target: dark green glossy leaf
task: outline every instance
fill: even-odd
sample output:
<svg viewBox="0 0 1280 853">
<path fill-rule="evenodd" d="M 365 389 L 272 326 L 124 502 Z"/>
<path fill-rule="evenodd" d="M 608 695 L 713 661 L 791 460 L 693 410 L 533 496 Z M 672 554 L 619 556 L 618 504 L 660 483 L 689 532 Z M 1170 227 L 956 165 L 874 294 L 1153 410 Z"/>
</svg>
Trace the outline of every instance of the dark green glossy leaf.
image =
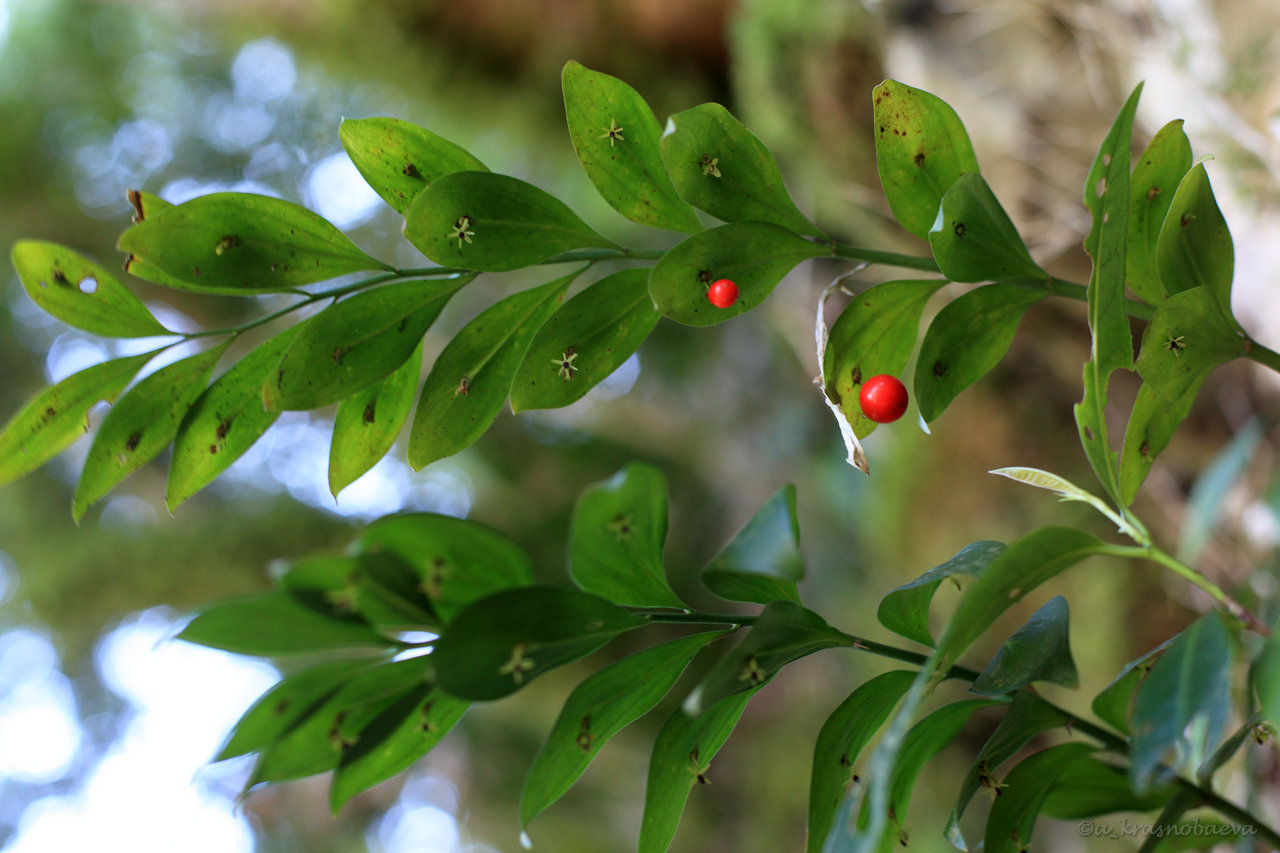
<svg viewBox="0 0 1280 853">
<path fill-rule="evenodd" d="M 1141 300 L 1156 305 L 1168 295 L 1156 263 L 1157 243 L 1162 226 L 1177 188 L 1192 164 L 1192 154 L 1189 141 L 1182 127 L 1182 119 L 1168 123 L 1154 136 L 1134 168 L 1130 180 L 1130 201 L 1126 261 L 1126 284 Z"/>
<path fill-rule="evenodd" d="M 1136 790 L 1145 791 L 1157 773 L 1157 767 L 1169 749 L 1180 743 L 1190 744 L 1186 730 L 1199 717 L 1206 722 L 1203 736 L 1210 741 L 1215 740 L 1229 708 L 1231 650 L 1228 632 L 1216 612 L 1209 612 L 1180 633 L 1152 668 L 1136 692 L 1132 716 L 1131 780 Z"/>
<path fill-rule="evenodd" d="M 121 398 L 104 418 L 88 454 L 73 500 L 72 515 L 78 522 L 86 509 L 104 496 L 129 475 L 158 455 L 176 436 L 182 420 L 204 390 L 215 366 L 228 344 L 224 344 L 161 368 L 140 381 Z"/>
<path fill-rule="evenodd" d="M 1274 725 L 1280 725 L 1280 631 L 1275 630 L 1280 626 L 1273 626 L 1273 634 L 1267 640 L 1253 666 L 1252 680 L 1263 714 Z"/>
<path fill-rule="evenodd" d="M 943 195 L 964 172 L 978 172 L 978 164 L 964 126 L 952 108 L 936 96 L 893 80 L 886 80 L 873 90 L 876 157 L 881 184 L 893 215 L 905 229 L 925 239 L 936 218 Z"/>
<path fill-rule="evenodd" d="M 575 583 L 582 589 L 623 605 L 685 607 L 667 583 L 663 555 L 668 526 L 667 480 L 657 468 L 633 462 L 608 480 L 588 487 L 576 502 L 570 526 L 569 571 Z"/>
<path fill-rule="evenodd" d="M 401 367 L 385 378 L 341 401 L 335 415 L 328 476 L 330 490 L 335 495 L 369 470 L 391 449 L 412 408 L 422 370 L 423 346 L 422 341 Z"/>
<path fill-rule="evenodd" d="M 916 673 L 907 671 L 891 671 L 869 680 L 849 695 L 824 723 L 816 741 L 811 779 L 808 818 L 807 853 L 820 853 L 834 822 L 838 806 L 854 779 L 853 768 L 861 752 L 911 685 Z"/>
<path fill-rule="evenodd" d="M 789 271 L 802 261 L 828 254 L 828 249 L 781 227 L 764 222 L 738 222 L 695 234 L 668 251 L 653 269 L 649 283 L 650 294 L 660 313 L 685 325 L 709 326 L 740 315 L 764 301 Z M 707 293 L 710 283 L 726 277 L 739 286 L 739 298 L 730 308 L 719 308 L 708 302 Z"/>
<path fill-rule="evenodd" d="M 1159 822 L 1139 849 L 1139 853 L 1177 853 L 1181 851 L 1205 851 L 1211 845 L 1216 849 L 1232 849 L 1226 846 L 1243 839 L 1247 845 L 1256 845 L 1258 832 L 1255 826 L 1245 823 L 1229 823 L 1205 814 L 1205 816 L 1168 823 L 1160 827 Z M 1194 803 L 1182 809 L 1194 807 Z"/>
<path fill-rule="evenodd" d="M 694 718 L 679 708 L 668 718 L 656 738 L 648 773 L 643 814 L 637 853 L 664 853 L 669 847 L 693 785 L 710 783 L 709 770 L 713 758 L 732 732 L 750 699 L 759 690 L 759 686 L 746 692 L 732 695 Z"/>
<path fill-rule="evenodd" d="M 112 403 L 147 361 L 160 351 L 156 350 L 138 355 L 109 361 L 84 369 L 45 389 L 14 414 L 0 431 L 0 485 L 17 479 L 37 469 L 71 445 L 89 430 L 88 412 L 99 400 Z"/>
<path fill-rule="evenodd" d="M 1074 820 L 1122 811 L 1149 811 L 1160 807 L 1176 794 L 1174 786 L 1159 786 L 1142 795 L 1133 792 L 1124 769 L 1104 763 L 1090 755 L 1071 763 L 1059 773 L 1056 783 L 1042 803 L 1041 814 L 1055 819 Z"/>
<path fill-rule="evenodd" d="M 983 178 L 975 172 L 969 172 L 958 178 L 946 192 L 928 237 L 934 256 L 943 275 L 952 281 L 973 282 L 993 280 L 1028 279 L 1047 280 L 1048 276 L 1033 261 L 1015 227 Z"/>
<path fill-rule="evenodd" d="M 530 768 L 522 791 L 520 811 L 522 825 L 527 826 L 530 820 L 561 797 L 583 773 L 596 754 L 613 735 L 652 708 L 672 687 L 694 656 L 711 641 L 722 635 L 719 631 L 689 636 L 636 653 L 602 669 L 585 680 L 571 693 Z"/>
<path fill-rule="evenodd" d="M 1168 445 L 1177 429 L 1189 414 L 1204 378 L 1188 387 L 1180 396 L 1170 402 L 1145 383 L 1139 388 L 1128 423 L 1119 460 L 1119 485 L 1122 505 L 1128 506 L 1134 499 L 1156 458 Z"/>
<path fill-rule="evenodd" d="M 492 700 L 508 695 L 549 669 L 572 662 L 601 647 L 618 634 L 648 624 L 645 620 L 602 598 L 570 588 L 535 586 L 504 590 L 469 604 L 451 622 L 437 642 L 433 656 L 440 686 L 453 695 L 472 700 Z"/>
<path fill-rule="evenodd" d="M 577 156 L 588 176 L 606 201 L 627 219 L 649 226 L 687 232 L 701 231 L 701 226 L 692 208 L 679 197 L 666 172 L 660 149 L 660 128 L 656 117 L 640 95 L 630 86 L 617 78 L 586 68 L 575 61 L 569 61 L 562 71 L 562 84 L 568 129 Z"/>
<path fill-rule="evenodd" d="M 769 680 L 784 666 L 807 655 L 828 648 L 853 645 L 853 639 L 828 625 L 818 614 L 790 601 L 778 600 L 767 604 L 741 642 L 715 665 L 701 683 L 699 702 L 710 707 L 728 696 L 750 689 Z"/>
<path fill-rule="evenodd" d="M 517 372 L 537 332 L 559 306 L 577 271 L 543 285 L 513 294 L 486 309 L 457 333 L 437 358 L 424 384 L 409 438 L 408 461 L 415 470 L 465 449 L 483 434 L 498 415 L 511 390 Z"/>
<path fill-rule="evenodd" d="M 401 558 L 420 575 L 422 588 L 442 620 L 448 623 L 466 604 L 503 589 L 531 585 L 534 579 L 531 560 L 524 550 L 502 535 L 476 522 L 437 514 L 421 513 L 385 517 L 375 521 L 365 528 L 357 543 L 359 548 L 368 552 L 389 552 Z"/>
<path fill-rule="evenodd" d="M 421 577 L 409 563 L 392 552 L 382 551 L 343 555 L 316 555 L 294 562 L 282 578 L 280 583 L 287 590 L 322 601 L 337 614 L 353 614 L 381 628 L 392 630 L 417 630 L 438 625 L 432 605 L 422 589 Z"/>
<path fill-rule="evenodd" d="M 1227 508 L 1230 496 L 1255 464 L 1255 451 L 1265 436 L 1267 430 L 1254 418 L 1246 422 L 1217 452 L 1196 478 L 1191 487 L 1181 519 L 1181 527 L 1176 557 L 1184 563 L 1194 564 L 1203 548 L 1220 532 L 1219 522 Z"/>
<path fill-rule="evenodd" d="M 1028 308 L 1045 297 L 1048 291 L 1009 284 L 989 284 L 961 295 L 946 305 L 931 322 L 922 342 L 913 382 L 917 405 L 926 422 L 936 419 L 959 393 L 995 367 L 1008 351 L 1020 320 Z"/>
<path fill-rule="evenodd" d="M 96 334 L 112 337 L 141 337 L 172 334 L 152 316 L 141 300 L 103 267 L 74 251 L 51 242 L 24 240 L 14 244 L 11 257 L 25 290 L 34 302 L 50 314 L 71 326 Z"/>
<path fill-rule="evenodd" d="M 1028 849 L 1036 819 L 1045 800 L 1061 773 L 1073 764 L 1098 749 L 1092 745 L 1079 743 L 1066 743 L 1040 751 L 1019 763 L 1006 778 L 1004 788 L 993 804 L 987 822 L 983 849 L 989 853 L 1016 853 Z"/>
<path fill-rule="evenodd" d="M 1212 292 L 1224 316 L 1232 317 L 1231 292 L 1234 264 L 1233 242 L 1226 222 L 1217 204 L 1204 164 L 1200 163 L 1190 169 L 1181 180 L 1162 224 L 1156 249 L 1156 265 L 1165 288 L 1170 295 L 1205 286 Z"/>
<path fill-rule="evenodd" d="M 1136 366 L 1144 381 L 1167 401 L 1178 401 L 1199 386 L 1206 375 L 1216 367 L 1244 353 L 1246 341 L 1222 312 L 1216 297 L 1207 287 L 1198 287 L 1172 295 L 1157 308 L 1143 335 L 1141 351 Z"/>
<path fill-rule="evenodd" d="M 1068 634 L 1069 616 L 1066 598 L 1055 596 L 1038 610 L 1003 644 L 989 664 L 972 685 L 971 692 L 984 695 L 997 695 L 1012 692 L 1035 681 L 1046 681 L 1073 688 L 1078 687 L 1078 674 L 1070 651 Z"/>
<path fill-rule="evenodd" d="M 409 359 L 450 298 L 470 277 L 458 279 L 413 281 L 394 284 L 354 294 L 308 319 L 279 361 L 275 371 L 262 388 L 262 400 L 268 409 L 306 410 L 332 404 L 391 375 Z"/>
<path fill-rule="evenodd" d="M 128 261 L 125 269 L 141 278 L 149 268 L 165 274 L 156 283 L 207 293 L 242 294 L 280 291 L 357 272 L 393 269 L 367 255 L 327 220 L 302 207 L 277 198 L 243 193 L 214 193 L 151 214 L 121 234 L 118 247 L 143 263 Z"/>
<path fill-rule="evenodd" d="M 898 375 L 905 369 L 916 341 L 920 318 L 926 302 L 947 281 L 937 280 L 899 280 L 877 284 L 856 296 L 842 312 L 831 328 L 823 359 L 828 394 L 837 401 L 857 436 L 862 439 L 874 430 L 876 423 L 863 415 L 859 399 L 862 380 L 881 374 Z"/>
<path fill-rule="evenodd" d="M 799 548 L 799 528 L 796 513 L 795 486 L 788 484 L 774 494 L 746 525 L 703 569 L 701 575 L 704 585 L 717 596 L 735 601 L 745 601 L 767 604 L 775 600 L 784 599 L 800 603 L 796 583 L 803 575 L 803 563 Z"/>
<path fill-rule="evenodd" d="M 344 119 L 339 129 L 339 135 L 345 150 L 360 173 L 375 191 L 399 213 L 404 214 L 415 197 L 433 181 L 447 174 L 462 171 L 487 171 L 485 165 L 463 148 L 422 128 L 395 118 Z"/>
<path fill-rule="evenodd" d="M 1003 543 L 985 540 L 968 544 L 944 563 L 932 568 L 914 580 L 891 591 L 881 600 L 877 610 L 877 618 L 884 627 L 902 636 L 931 647 L 935 644 L 928 625 L 931 600 L 943 580 L 956 574 L 979 575 L 1006 547 Z"/>
<path fill-rule="evenodd" d="M 662 157 L 672 182 L 682 198 L 694 206 L 726 222 L 752 220 L 772 223 L 795 232 L 823 236 L 797 209 L 787 190 L 773 155 L 756 136 L 719 104 L 706 103 L 670 116 L 661 141 Z"/>
<path fill-rule="evenodd" d="M 171 511 L 210 483 L 248 450 L 277 419 L 280 412 L 266 410 L 262 403 L 262 385 L 275 370 L 283 353 L 301 327 L 293 326 L 259 345 L 245 356 L 204 391 L 184 417 L 175 438 L 166 488 L 166 506 Z"/>
<path fill-rule="evenodd" d="M 366 648 L 387 648 L 394 645 L 358 617 L 335 614 L 331 608 L 319 609 L 286 592 L 277 591 L 216 603 L 202 610 L 178 635 L 178 639 L 246 655 L 267 656 L 313 653 L 330 649 Z"/>
<path fill-rule="evenodd" d="M 1211 787 L 1212 776 L 1231 759 L 1247 741 L 1254 739 L 1258 732 L 1258 727 L 1263 724 L 1264 718 L 1263 713 L 1256 713 L 1236 729 L 1234 733 L 1223 741 L 1214 751 L 1196 770 L 1196 782 L 1205 787 Z"/>
<path fill-rule="evenodd" d="M 1154 663 L 1153 658 L 1164 650 L 1173 641 L 1172 638 L 1146 654 L 1126 664 L 1112 682 L 1092 700 L 1091 709 L 1096 716 L 1122 733 L 1129 734 L 1129 722 L 1132 699 L 1135 691 Z"/>
<path fill-rule="evenodd" d="M 571 249 L 597 247 L 617 250 L 618 246 L 595 232 L 558 199 L 538 187 L 510 176 L 469 170 L 440 177 L 418 195 L 406 213 L 405 237 L 430 259 L 445 266 L 484 271 L 506 271 L 534 265 Z"/>
<path fill-rule="evenodd" d="M 512 412 L 566 406 L 578 400 L 622 365 L 649 335 L 660 318 L 648 293 L 650 268 L 635 268 L 617 272 L 594 283 L 570 299 L 553 314 L 535 336 L 516 375 L 511 394 Z"/>
<path fill-rule="evenodd" d="M 335 812 L 353 796 L 403 771 L 435 747 L 453 727 L 471 704 L 467 701 L 454 697 L 431 685 L 424 685 L 390 706 L 355 735 L 354 743 L 347 746 L 337 767 L 330 790 L 330 808 Z"/>
</svg>

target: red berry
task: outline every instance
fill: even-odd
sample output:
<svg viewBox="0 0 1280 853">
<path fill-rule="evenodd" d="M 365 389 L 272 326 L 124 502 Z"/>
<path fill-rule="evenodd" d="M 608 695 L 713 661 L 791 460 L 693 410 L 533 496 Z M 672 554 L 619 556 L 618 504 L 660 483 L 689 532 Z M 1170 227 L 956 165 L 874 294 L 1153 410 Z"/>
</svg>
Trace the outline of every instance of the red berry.
<svg viewBox="0 0 1280 853">
<path fill-rule="evenodd" d="M 711 304 L 718 308 L 725 309 L 730 307 L 736 302 L 739 292 L 738 286 L 732 281 L 728 279 L 719 279 L 712 283 L 707 292 L 707 297 Z"/>
<path fill-rule="evenodd" d="M 860 405 L 865 416 L 878 423 L 890 423 L 901 417 L 907 408 L 908 394 L 902 382 L 892 375 L 883 374 L 871 377 L 862 384 L 859 396 Z"/>
</svg>

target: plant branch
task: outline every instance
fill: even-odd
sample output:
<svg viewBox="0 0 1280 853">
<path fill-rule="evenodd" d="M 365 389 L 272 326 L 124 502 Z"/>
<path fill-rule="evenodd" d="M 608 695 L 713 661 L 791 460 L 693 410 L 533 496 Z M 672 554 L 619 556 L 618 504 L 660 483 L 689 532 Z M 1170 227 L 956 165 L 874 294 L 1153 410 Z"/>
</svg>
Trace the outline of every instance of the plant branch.
<svg viewBox="0 0 1280 853">
<path fill-rule="evenodd" d="M 1250 338 L 1246 338 L 1244 356 L 1280 374 L 1280 353 L 1258 343 Z"/>
</svg>

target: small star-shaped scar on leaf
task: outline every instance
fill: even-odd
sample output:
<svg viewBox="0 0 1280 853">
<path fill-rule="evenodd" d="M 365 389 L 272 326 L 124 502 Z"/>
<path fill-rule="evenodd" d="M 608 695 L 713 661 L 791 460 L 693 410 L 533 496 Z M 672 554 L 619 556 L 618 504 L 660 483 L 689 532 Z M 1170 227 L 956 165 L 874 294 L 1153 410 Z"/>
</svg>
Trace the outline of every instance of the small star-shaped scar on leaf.
<svg viewBox="0 0 1280 853">
<path fill-rule="evenodd" d="M 718 168 L 718 158 L 714 158 L 704 154 L 698 163 L 701 168 L 704 175 L 708 176 L 721 177 L 720 171 Z"/>
<path fill-rule="evenodd" d="M 555 358 L 551 359 L 552 364 L 556 366 L 557 372 L 561 379 L 568 383 L 573 377 L 573 373 L 580 369 L 573 363 L 579 355 L 571 349 L 564 352 L 560 358 Z"/>
<path fill-rule="evenodd" d="M 517 643 L 513 649 L 510 659 L 497 670 L 500 675 L 511 675 L 516 684 L 521 684 L 524 679 L 524 674 L 534 668 L 536 662 L 524 656 L 525 648 L 524 643 Z"/>
<path fill-rule="evenodd" d="M 463 241 L 471 245 L 474 231 L 470 230 L 472 223 L 470 216 L 464 214 L 456 220 L 453 228 L 448 235 L 448 239 L 458 239 L 458 248 L 461 248 Z"/>
<path fill-rule="evenodd" d="M 623 128 L 616 125 L 616 121 L 611 116 L 610 125 L 599 138 L 608 138 L 610 142 L 612 148 L 615 140 L 624 141 L 623 132 Z"/>
</svg>

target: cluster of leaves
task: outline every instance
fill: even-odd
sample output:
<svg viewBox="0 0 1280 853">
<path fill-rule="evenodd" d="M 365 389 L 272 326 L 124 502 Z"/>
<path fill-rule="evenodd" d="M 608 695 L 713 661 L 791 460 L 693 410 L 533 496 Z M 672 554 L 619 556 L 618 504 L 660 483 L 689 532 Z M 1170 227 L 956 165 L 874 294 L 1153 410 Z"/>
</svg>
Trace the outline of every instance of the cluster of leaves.
<svg viewBox="0 0 1280 853">
<path fill-rule="evenodd" d="M 333 660 L 290 674 L 245 714 L 218 757 L 258 753 L 251 786 L 332 770 L 334 808 L 430 751 L 473 702 L 498 699 L 622 635 L 661 622 L 701 627 L 601 668 L 571 693 L 528 777 L 520 810 L 525 823 L 565 792 L 611 735 L 661 702 L 697 653 L 741 630 L 655 739 L 639 849 L 666 850 L 688 797 L 750 700 L 785 664 L 827 647 L 864 649 L 915 665 L 865 682 L 834 710 L 816 741 L 810 802 L 808 850 L 884 850 L 901 840 L 915 778 L 980 708 L 1005 712 L 962 784 L 946 835 L 964 850 L 959 822 L 976 790 L 999 793 L 985 823 L 984 850 L 1023 850 L 1039 814 L 1068 817 L 1160 808 L 1159 825 L 1175 830 L 1189 808 L 1208 805 L 1246 832 L 1280 838 L 1209 788 L 1213 776 L 1263 723 L 1252 715 L 1229 739 L 1218 738 L 1231 713 L 1232 631 L 1262 625 L 1207 579 L 1157 549 L 1129 505 L 1214 366 L 1261 351 L 1231 315 L 1232 244 L 1202 165 L 1195 165 L 1178 122 L 1156 135 L 1131 173 L 1129 151 L 1136 90 L 1099 149 L 1084 195 L 1094 223 L 1085 245 L 1095 265 L 1087 287 L 1057 280 L 1039 267 L 981 174 L 964 126 L 951 108 L 932 95 L 889 80 L 874 90 L 877 164 L 891 211 L 905 229 L 928 242 L 929 258 L 842 245 L 821 232 L 793 204 L 769 149 L 721 106 L 709 103 L 672 115 L 664 132 L 641 96 L 623 82 L 570 62 L 562 75 L 569 135 L 587 175 L 615 210 L 635 222 L 690 235 L 667 250 L 626 249 L 598 233 L 548 192 L 488 169 L 470 153 L 423 129 L 383 117 L 344 122 L 340 138 L 359 171 L 405 221 L 404 236 L 437 266 L 398 270 L 367 255 L 324 218 L 277 198 L 219 193 L 177 205 L 134 192 L 135 222 L 120 238 L 129 275 L 172 288 L 212 295 L 296 295 L 296 302 L 232 330 L 180 336 L 151 352 L 97 364 L 41 392 L 0 431 L 0 483 L 36 469 L 77 439 L 98 400 L 116 401 L 95 435 L 72 505 L 76 517 L 173 443 L 166 502 L 174 508 L 213 480 L 268 429 L 281 412 L 337 405 L 329 475 L 335 494 L 387 454 L 417 403 L 407 448 L 414 468 L 455 453 L 479 439 L 507 402 L 516 411 L 575 402 L 637 349 L 662 316 L 693 327 L 720 323 L 760 304 L 796 264 L 819 255 L 886 263 L 933 276 L 878 283 L 854 297 L 829 331 L 820 323 L 823 393 L 852 449 L 875 427 L 856 404 L 863 376 L 902 373 L 916 351 L 914 390 L 921 416 L 929 422 L 1005 356 L 1023 313 L 1053 294 L 1086 300 L 1093 345 L 1075 415 L 1084 449 L 1107 500 L 1047 472 L 1015 467 L 998 472 L 1098 508 L 1137 544 L 1123 547 L 1071 528 L 1042 528 L 1009 545 L 978 541 L 881 601 L 880 624 L 924 649 L 901 649 L 841 632 L 800 603 L 798 533 L 792 489 L 782 489 L 701 573 L 710 594 L 763 607 L 756 615 L 705 614 L 686 605 L 665 578 L 666 485 L 659 471 L 636 464 L 582 495 L 572 521 L 569 571 L 577 588 L 539 585 L 527 554 L 501 535 L 468 521 L 430 515 L 390 516 L 366 528 L 348 554 L 296 561 L 274 592 L 208 607 L 183 632 L 184 639 L 255 656 L 336 653 Z M 1144 556 L 1178 573 L 1226 606 L 1230 620 L 1213 612 L 1126 669 L 1092 704 L 1100 725 L 1053 706 L 1029 689 L 1037 680 L 1075 686 L 1065 599 L 1048 599 L 980 671 L 956 663 L 996 619 L 1046 581 L 1091 555 Z M 62 246 L 28 240 L 14 247 L 14 263 L 32 300 L 66 323 L 97 335 L 146 338 L 171 334 L 114 273 Z M 568 263 L 573 271 L 500 300 L 466 323 L 422 376 L 423 339 L 454 293 L 481 274 Z M 1108 385 L 1115 370 L 1136 370 L 1143 380 L 1119 453 L 1107 438 Z M 1258 696 L 1271 723 L 1280 716 L 1280 644 L 1269 640 L 1253 663 Z M 239 336 L 329 299 L 333 304 L 261 341 L 210 384 L 216 366 Z M 972 577 L 936 639 L 930 628 L 931 599 L 944 578 Z M 222 336 L 222 342 L 133 379 L 168 346 Z M 915 346 L 925 303 L 950 282 L 977 284 L 946 303 Z M 923 712 L 942 679 L 971 681 L 970 697 Z M 706 301 L 706 286 L 720 277 L 736 281 L 741 297 L 727 310 Z M 640 262 L 592 282 L 565 301 L 574 282 L 601 261 Z M 1149 320 L 1135 361 L 1129 315 Z M 698 210 L 726 224 L 704 229 Z"/>
</svg>

